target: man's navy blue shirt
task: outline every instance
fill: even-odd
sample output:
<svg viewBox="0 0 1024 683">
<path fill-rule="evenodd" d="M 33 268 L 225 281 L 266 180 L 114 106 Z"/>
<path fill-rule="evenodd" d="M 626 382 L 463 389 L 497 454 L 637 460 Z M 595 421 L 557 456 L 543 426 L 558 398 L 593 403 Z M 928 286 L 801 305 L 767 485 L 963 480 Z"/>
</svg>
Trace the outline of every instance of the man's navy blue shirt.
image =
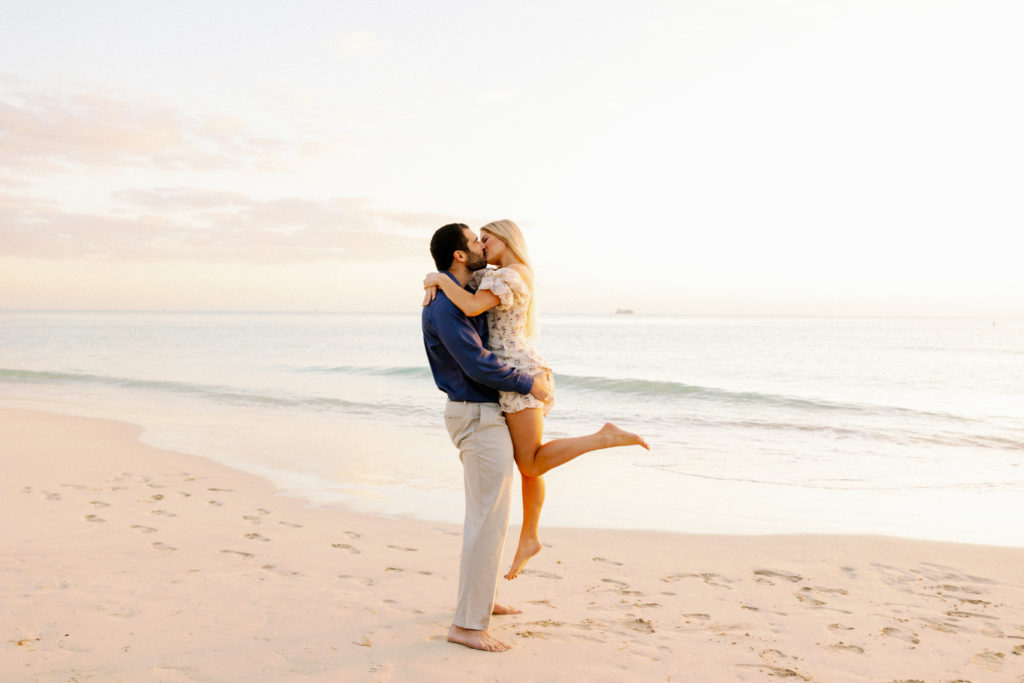
<svg viewBox="0 0 1024 683">
<path fill-rule="evenodd" d="M 481 402 L 498 402 L 498 391 L 509 391 L 526 394 L 533 388 L 533 377 L 504 364 L 494 354 L 487 350 L 488 334 L 486 315 L 469 318 L 449 300 L 439 287 L 434 301 L 422 309 L 421 319 L 424 343 L 429 363 L 436 385 L 454 401 Z M 446 275 L 457 281 L 451 273 L 445 271 Z"/>
</svg>

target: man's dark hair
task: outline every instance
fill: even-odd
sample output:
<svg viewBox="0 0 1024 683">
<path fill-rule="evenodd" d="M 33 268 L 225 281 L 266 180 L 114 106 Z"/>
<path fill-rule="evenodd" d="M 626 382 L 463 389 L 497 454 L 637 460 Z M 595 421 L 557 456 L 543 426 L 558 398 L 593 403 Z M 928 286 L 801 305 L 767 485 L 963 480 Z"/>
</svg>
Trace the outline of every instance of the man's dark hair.
<svg viewBox="0 0 1024 683">
<path fill-rule="evenodd" d="M 430 251 L 438 271 L 444 271 L 450 268 L 454 260 L 454 252 L 460 250 L 468 253 L 469 247 L 464 230 L 468 229 L 467 225 L 459 223 L 452 223 L 439 228 L 434 234 L 430 243 Z"/>
</svg>

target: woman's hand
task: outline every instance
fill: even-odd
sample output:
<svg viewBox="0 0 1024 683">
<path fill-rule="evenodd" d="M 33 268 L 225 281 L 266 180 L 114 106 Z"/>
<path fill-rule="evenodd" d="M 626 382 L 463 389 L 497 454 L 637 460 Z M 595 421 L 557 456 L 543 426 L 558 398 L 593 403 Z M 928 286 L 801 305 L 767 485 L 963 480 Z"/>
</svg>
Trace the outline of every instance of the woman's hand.
<svg viewBox="0 0 1024 683">
<path fill-rule="evenodd" d="M 427 275 L 424 279 L 423 284 L 425 292 L 422 305 L 426 306 L 434 300 L 437 290 L 442 279 L 447 277 L 441 273 L 433 272 Z"/>
<path fill-rule="evenodd" d="M 448 277 L 442 273 L 436 272 L 431 272 L 426 275 L 423 282 L 424 288 L 439 287 L 441 282 Z"/>
</svg>

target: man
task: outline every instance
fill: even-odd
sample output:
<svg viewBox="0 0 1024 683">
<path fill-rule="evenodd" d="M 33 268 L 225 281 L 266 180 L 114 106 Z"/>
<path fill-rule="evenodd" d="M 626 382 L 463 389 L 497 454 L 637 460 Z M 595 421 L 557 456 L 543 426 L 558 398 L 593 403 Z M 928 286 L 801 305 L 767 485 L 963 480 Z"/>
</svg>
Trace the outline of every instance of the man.
<svg viewBox="0 0 1024 683">
<path fill-rule="evenodd" d="M 517 614 L 519 611 L 495 602 L 503 547 L 509 522 L 514 462 L 512 440 L 498 404 L 498 391 L 515 391 L 548 401 L 550 386 L 546 377 L 534 377 L 505 365 L 487 349 L 488 329 L 485 315 L 468 318 L 439 290 L 434 300 L 422 309 L 422 329 L 427 356 L 437 387 L 448 395 L 444 421 L 463 464 L 466 505 L 457 604 L 447 641 L 486 651 L 504 651 L 511 647 L 488 632 L 491 614 Z M 464 224 L 443 225 L 432 237 L 430 248 L 437 268 L 466 288 L 474 272 L 487 266 L 484 251 L 478 237 Z"/>
</svg>

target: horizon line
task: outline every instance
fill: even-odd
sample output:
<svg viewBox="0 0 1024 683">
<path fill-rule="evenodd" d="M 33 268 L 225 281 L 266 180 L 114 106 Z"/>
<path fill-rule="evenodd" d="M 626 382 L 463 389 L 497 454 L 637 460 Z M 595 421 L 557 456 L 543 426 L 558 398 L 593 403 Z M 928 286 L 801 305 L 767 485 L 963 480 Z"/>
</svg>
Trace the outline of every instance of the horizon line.
<svg viewBox="0 0 1024 683">
<path fill-rule="evenodd" d="M 626 320 L 636 318 L 785 318 L 846 319 L 954 319 L 977 320 L 1013 320 L 1024 319 L 1024 315 L 997 315 L 875 314 L 858 314 L 732 313 L 643 313 L 637 312 L 624 313 L 604 312 L 570 312 L 548 313 L 541 316 L 607 316 Z M 418 311 L 346 310 L 314 309 L 148 309 L 60 308 L 0 308 L 0 314 L 21 313 L 95 313 L 118 314 L 214 314 L 226 315 L 233 314 L 301 315 L 305 314 L 340 315 L 414 315 Z"/>
</svg>

